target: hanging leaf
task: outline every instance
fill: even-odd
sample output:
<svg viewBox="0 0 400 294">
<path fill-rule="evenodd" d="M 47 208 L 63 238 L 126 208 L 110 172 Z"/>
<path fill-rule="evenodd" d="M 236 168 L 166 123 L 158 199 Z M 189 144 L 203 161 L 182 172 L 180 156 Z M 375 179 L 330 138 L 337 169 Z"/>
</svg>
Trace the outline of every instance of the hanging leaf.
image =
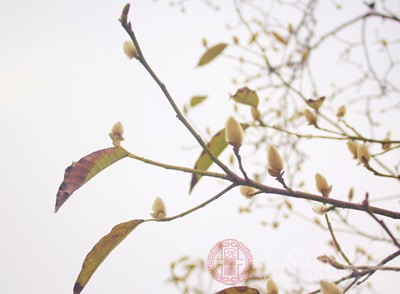
<svg viewBox="0 0 400 294">
<path fill-rule="evenodd" d="M 271 33 L 274 38 L 279 42 L 285 45 L 287 45 L 287 40 L 280 35 L 280 34 L 276 32 L 273 32 Z"/>
<path fill-rule="evenodd" d="M 64 179 L 57 192 L 55 208 L 56 213 L 59 209 L 72 194 L 84 184 L 92 178 L 98 173 L 117 161 L 127 156 L 128 152 L 120 146 L 117 147 L 107 148 L 92 153 L 82 158 L 77 162 L 75 162 L 65 170 Z"/>
<path fill-rule="evenodd" d="M 207 97 L 208 96 L 193 96 L 190 101 L 190 106 L 193 107 L 197 106 L 198 105 L 204 101 Z"/>
<path fill-rule="evenodd" d="M 123 223 L 114 226 L 110 233 L 101 238 L 88 254 L 85 259 L 83 263 L 82 268 L 75 283 L 73 291 L 74 294 L 79 294 L 87 284 L 93 274 L 110 253 L 140 224 L 145 221 L 139 219 L 137 220 L 133 220 Z"/>
<path fill-rule="evenodd" d="M 214 294 L 260 294 L 260 293 L 257 289 L 248 287 L 246 286 L 239 286 L 235 287 L 227 288 L 216 293 Z"/>
<path fill-rule="evenodd" d="M 307 105 L 316 110 L 317 112 L 320 107 L 321 107 L 324 102 L 326 98 L 327 97 L 323 96 L 315 100 L 311 99 L 309 99 L 306 101 Z"/>
<path fill-rule="evenodd" d="M 255 108 L 257 108 L 259 103 L 259 98 L 256 92 L 246 87 L 244 87 L 239 89 L 238 89 L 236 93 L 232 96 L 231 94 L 231 98 L 238 103 L 239 103 L 251 106 Z"/>
<path fill-rule="evenodd" d="M 208 49 L 202 56 L 199 61 L 197 66 L 202 66 L 210 62 L 214 59 L 219 55 L 221 54 L 223 50 L 227 47 L 227 44 L 225 43 L 220 43 Z"/>
<path fill-rule="evenodd" d="M 217 157 L 221 154 L 228 145 L 228 144 L 225 140 L 225 128 L 214 135 L 211 140 L 207 145 L 211 152 Z M 211 159 L 205 151 L 203 150 L 200 156 L 196 162 L 194 168 L 201 170 L 207 170 L 213 163 Z M 201 176 L 196 174 L 192 174 L 192 178 L 190 186 L 190 193 L 194 187 L 197 183 L 200 180 Z M 243 130 L 247 129 L 250 126 L 247 124 L 241 124 Z"/>
</svg>

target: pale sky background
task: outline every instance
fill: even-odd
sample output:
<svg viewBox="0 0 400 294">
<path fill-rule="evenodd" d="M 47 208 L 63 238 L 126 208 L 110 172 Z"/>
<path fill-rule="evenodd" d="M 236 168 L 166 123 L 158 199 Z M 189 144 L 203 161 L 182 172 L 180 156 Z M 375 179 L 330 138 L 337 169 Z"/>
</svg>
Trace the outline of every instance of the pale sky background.
<svg viewBox="0 0 400 294">
<path fill-rule="evenodd" d="M 53 213 L 56 193 L 63 178 L 65 168 L 85 155 L 111 145 L 108 133 L 115 122 L 121 121 L 126 129 L 124 146 L 135 154 L 170 164 L 192 167 L 200 151 L 187 130 L 181 125 L 159 89 L 137 62 L 128 60 L 122 51 L 122 43 L 128 38 L 117 20 L 126 1 L 50 1 L 0 0 L 0 114 L 3 142 L 0 146 L 0 215 L 2 240 L 0 244 L 0 293 L 71 293 L 85 256 L 100 238 L 109 232 L 114 225 L 131 219 L 148 218 L 154 198 L 161 195 L 170 215 L 180 213 L 207 199 L 224 188 L 226 183 L 204 178 L 188 197 L 190 175 L 161 169 L 128 159 L 119 162 L 95 177 L 71 197 L 57 214 Z M 146 223 L 138 227 L 101 265 L 82 293 L 177 293 L 175 287 L 167 283 L 170 262 L 184 255 L 205 258 L 213 245 L 222 239 L 235 238 L 250 247 L 256 266 L 264 262 L 278 284 L 285 285 L 289 279 L 282 270 L 302 265 L 307 280 L 333 279 L 339 275 L 314 259 L 321 254 L 333 254 L 325 244 L 329 235 L 304 222 L 302 227 L 296 218 L 286 221 L 279 230 L 261 227 L 259 223 L 267 209 L 252 215 L 237 215 L 238 207 L 248 202 L 235 190 L 208 207 L 184 218 L 170 223 Z M 228 95 L 237 89 L 230 83 L 232 63 L 222 58 L 207 67 L 194 69 L 202 52 L 201 37 L 206 36 L 210 44 L 229 40 L 223 25 L 234 17 L 230 6 L 217 13 L 198 1 L 192 1 L 185 14 L 169 7 L 165 1 L 133 1 L 130 16 L 139 41 L 150 64 L 181 106 L 193 95 L 209 94 L 208 101 L 190 114 L 195 126 L 204 133 L 205 126 L 211 126 L 212 131 L 218 131 L 232 112 L 231 102 L 227 103 Z M 320 142 L 316 150 L 325 150 L 327 155 L 338 148 L 344 151 L 331 156 L 317 153 L 307 164 L 304 173 L 309 172 L 311 181 L 315 172 L 320 171 L 331 181 L 339 195 L 346 195 L 349 186 L 356 182 L 366 183 L 362 192 L 391 194 L 400 187 L 392 181 L 380 182 L 350 160 L 343 143 Z M 380 294 L 400 286 L 398 275 L 378 273 L 374 279 Z M 376 224 L 360 214 L 360 221 L 371 233 L 377 229 Z M 384 245 L 366 241 L 363 246 L 378 253 Z M 212 290 L 221 290 L 226 286 L 215 282 Z M 306 204 L 304 213 L 312 215 L 311 205 Z M 388 117 L 389 122 L 399 123 L 398 117 Z M 311 192 L 315 192 L 312 184 L 306 187 Z M 347 236 L 342 242 L 352 244 Z M 322 13 L 331 13 L 328 6 Z M 270 178 L 267 184 L 276 185 Z"/>
</svg>

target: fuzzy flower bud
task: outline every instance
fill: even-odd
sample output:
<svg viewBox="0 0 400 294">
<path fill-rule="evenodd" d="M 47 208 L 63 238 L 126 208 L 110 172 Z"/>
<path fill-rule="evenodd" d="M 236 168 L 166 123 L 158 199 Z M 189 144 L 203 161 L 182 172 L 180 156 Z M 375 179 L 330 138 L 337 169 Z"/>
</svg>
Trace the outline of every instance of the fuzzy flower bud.
<svg viewBox="0 0 400 294">
<path fill-rule="evenodd" d="M 154 202 L 152 206 L 152 211 L 151 216 L 154 218 L 161 219 L 166 217 L 166 209 L 165 205 L 163 201 L 160 197 L 157 197 L 154 201 Z"/>
<path fill-rule="evenodd" d="M 261 114 L 259 110 L 257 109 L 259 108 L 251 107 L 251 114 L 254 121 L 259 121 L 261 117 Z"/>
<path fill-rule="evenodd" d="M 321 215 L 325 215 L 327 211 L 327 209 L 326 205 L 319 203 L 315 205 L 314 206 L 312 209 L 314 213 Z"/>
<path fill-rule="evenodd" d="M 357 152 L 358 144 L 355 142 L 351 140 L 347 142 L 347 145 L 349 150 L 353 156 L 354 159 L 357 159 Z"/>
<path fill-rule="evenodd" d="M 325 197 L 329 197 L 329 195 L 332 189 L 332 185 L 329 186 L 329 185 L 325 177 L 318 173 L 315 176 L 316 186 L 317 190 Z"/>
<path fill-rule="evenodd" d="M 269 145 L 267 150 L 268 170 L 269 174 L 272 176 L 276 177 L 280 177 L 282 173 L 284 167 L 283 162 L 280 155 L 278 151 L 274 146 L 270 145 Z"/>
<path fill-rule="evenodd" d="M 253 197 L 255 192 L 255 189 L 253 187 L 247 186 L 240 186 L 240 192 L 244 197 L 249 198 Z"/>
<path fill-rule="evenodd" d="M 336 116 L 339 118 L 345 117 L 344 116 L 346 113 L 346 108 L 343 104 L 342 106 L 340 106 L 337 112 Z"/>
<path fill-rule="evenodd" d="M 227 143 L 231 145 L 235 148 L 240 148 L 243 142 L 244 136 L 244 132 L 240 124 L 236 121 L 234 117 L 233 118 L 232 116 L 227 119 L 225 127 L 225 139 Z"/>
<path fill-rule="evenodd" d="M 359 144 L 357 150 L 357 155 L 358 161 L 362 164 L 367 165 L 371 157 L 367 148 L 365 144 Z"/>
<path fill-rule="evenodd" d="M 323 255 L 319 256 L 318 255 L 317 260 L 318 260 L 323 263 L 327 264 L 331 264 L 336 263 L 336 259 L 332 256 Z"/>
<path fill-rule="evenodd" d="M 279 292 L 279 290 L 276 284 L 272 278 L 269 278 L 267 282 L 267 294 L 278 294 Z"/>
<path fill-rule="evenodd" d="M 322 280 L 320 281 L 320 285 L 321 293 L 324 294 L 343 294 L 342 290 L 333 283 L 327 282 Z"/>
<path fill-rule="evenodd" d="M 109 134 L 109 135 L 112 140 L 114 146 L 120 146 L 120 142 L 123 141 L 124 141 L 123 135 L 124 129 L 121 123 L 122 122 L 118 122 L 114 124 L 110 133 Z"/>
<path fill-rule="evenodd" d="M 317 119 L 315 115 L 308 109 L 307 108 L 304 112 L 305 117 L 309 125 L 316 125 Z"/>
<path fill-rule="evenodd" d="M 129 59 L 137 58 L 138 57 L 138 53 L 135 46 L 133 42 L 129 41 L 125 41 L 123 45 L 123 50 L 126 55 Z"/>
</svg>

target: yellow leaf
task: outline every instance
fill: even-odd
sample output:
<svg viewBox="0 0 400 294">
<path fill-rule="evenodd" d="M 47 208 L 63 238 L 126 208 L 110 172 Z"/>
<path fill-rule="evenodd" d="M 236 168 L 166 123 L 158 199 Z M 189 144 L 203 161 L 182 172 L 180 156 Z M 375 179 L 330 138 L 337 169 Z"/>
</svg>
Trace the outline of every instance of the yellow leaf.
<svg viewBox="0 0 400 294">
<path fill-rule="evenodd" d="M 231 97 L 231 98 L 238 103 L 239 103 L 251 106 L 255 108 L 257 108 L 259 103 L 259 98 L 256 92 L 246 87 L 236 90 L 238 91 Z"/>
<path fill-rule="evenodd" d="M 83 263 L 82 268 L 75 283 L 73 291 L 74 294 L 79 294 L 87 284 L 93 274 L 110 253 L 114 249 L 140 224 L 145 220 L 136 219 L 138 220 L 133 220 L 123 223 L 114 226 L 110 233 L 101 238 L 93 248 L 88 254 L 85 259 Z"/>
<path fill-rule="evenodd" d="M 208 96 L 193 96 L 190 101 L 190 106 L 193 107 L 197 106 L 198 105 L 204 101 L 207 97 Z"/>
<path fill-rule="evenodd" d="M 281 36 L 281 35 L 276 32 L 271 32 L 272 36 L 279 42 L 285 45 L 287 45 L 287 40 Z"/>
<path fill-rule="evenodd" d="M 248 287 L 246 286 L 236 286 L 238 287 L 233 287 L 224 289 L 214 294 L 260 294 L 260 293 L 257 289 Z"/>
<path fill-rule="evenodd" d="M 128 155 L 127 151 L 121 147 L 106 148 L 92 153 L 82 158 L 77 162 L 66 168 L 63 181 L 59 188 L 56 198 L 55 212 L 57 212 L 59 209 L 72 194 L 84 184 L 100 172 L 112 164 Z"/>
<path fill-rule="evenodd" d="M 311 99 L 309 99 L 306 101 L 308 106 L 309 106 L 314 109 L 317 110 L 321 107 L 326 98 L 327 97 L 323 96 L 315 100 Z"/>
<path fill-rule="evenodd" d="M 197 66 L 202 66 L 209 63 L 219 55 L 221 54 L 223 50 L 227 47 L 227 44 L 225 43 L 220 43 L 208 49 L 202 56 L 199 61 Z"/>
<path fill-rule="evenodd" d="M 217 157 L 221 154 L 228 145 L 228 144 L 225 140 L 225 128 L 214 135 L 211 140 L 207 145 L 211 152 Z M 207 170 L 213 163 L 211 159 L 205 151 L 203 150 L 201 154 L 195 164 L 194 168 L 201 170 Z M 190 186 L 190 193 L 194 187 L 200 179 L 201 175 L 193 174 Z M 247 129 L 250 126 L 247 124 L 241 124 L 243 130 Z"/>
</svg>

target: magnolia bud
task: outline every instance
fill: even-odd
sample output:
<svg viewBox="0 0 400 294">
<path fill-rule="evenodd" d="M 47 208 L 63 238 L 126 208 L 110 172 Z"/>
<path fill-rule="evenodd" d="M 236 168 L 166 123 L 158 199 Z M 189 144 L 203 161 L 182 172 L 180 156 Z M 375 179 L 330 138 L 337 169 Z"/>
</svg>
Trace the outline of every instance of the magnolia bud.
<svg viewBox="0 0 400 294">
<path fill-rule="evenodd" d="M 119 19 L 121 23 L 125 25 L 127 22 L 127 17 L 129 12 L 130 6 L 130 4 L 129 3 L 124 6 L 123 10 Z"/>
<path fill-rule="evenodd" d="M 259 121 L 261 117 L 261 114 L 259 110 L 257 109 L 259 108 L 251 107 L 251 114 L 254 121 Z"/>
<path fill-rule="evenodd" d="M 304 112 L 304 114 L 309 125 L 316 125 L 317 119 L 315 115 L 308 109 L 307 108 Z"/>
<path fill-rule="evenodd" d="M 114 146 L 120 146 L 120 142 L 123 141 L 124 141 L 123 135 L 124 129 L 121 123 L 122 122 L 118 122 L 114 124 L 110 133 L 109 134 L 109 135 L 112 140 Z"/>
<path fill-rule="evenodd" d="M 355 142 L 350 140 L 350 141 L 347 142 L 347 145 L 349 150 L 352 154 L 354 159 L 357 159 L 357 152 L 358 144 Z"/>
<path fill-rule="evenodd" d="M 227 119 L 225 127 L 225 138 L 226 142 L 236 148 L 240 148 L 243 142 L 244 136 L 244 132 L 240 124 L 236 121 L 234 117 L 233 118 L 232 116 Z"/>
<path fill-rule="evenodd" d="M 267 282 L 267 294 L 278 294 L 279 292 L 279 290 L 276 284 L 272 278 L 269 278 Z"/>
<path fill-rule="evenodd" d="M 250 197 L 254 196 L 255 190 L 253 187 L 247 186 L 240 186 L 240 193 L 247 198 L 252 198 Z"/>
<path fill-rule="evenodd" d="M 342 106 L 340 106 L 337 112 L 336 116 L 339 118 L 345 117 L 344 116 L 346 113 L 346 108 L 343 104 Z"/>
<path fill-rule="evenodd" d="M 390 132 L 388 132 L 382 144 L 382 149 L 386 151 L 386 150 L 390 149 L 391 145 L 392 144 L 386 141 L 390 141 Z"/>
<path fill-rule="evenodd" d="M 157 197 L 154 201 L 153 205 L 152 206 L 152 211 L 151 216 L 158 219 L 161 219 L 166 217 L 166 209 L 165 205 L 163 201 L 160 197 Z"/>
<path fill-rule="evenodd" d="M 269 145 L 267 150 L 268 170 L 269 174 L 275 177 L 280 177 L 284 167 L 283 162 L 280 155 L 278 151 L 274 146 L 270 145 Z"/>
<path fill-rule="evenodd" d="M 354 196 L 354 191 L 353 187 L 351 187 L 348 193 L 348 200 L 351 202 Z"/>
<path fill-rule="evenodd" d="M 137 58 L 138 57 L 138 53 L 135 46 L 133 42 L 129 41 L 125 41 L 123 45 L 123 50 L 126 55 L 129 59 Z"/>
<path fill-rule="evenodd" d="M 329 195 L 332 189 L 332 185 L 330 186 L 329 186 L 327 181 L 325 177 L 324 177 L 318 173 L 315 176 L 316 186 L 317 190 L 325 197 L 329 197 Z"/>
<path fill-rule="evenodd" d="M 321 280 L 320 283 L 320 287 L 322 294 L 343 294 L 342 290 L 335 285 L 335 284 Z"/>
<path fill-rule="evenodd" d="M 327 210 L 327 207 L 323 204 L 319 203 L 315 205 L 314 205 L 313 209 L 312 207 L 313 212 L 318 214 L 322 215 L 326 214 Z"/>
<path fill-rule="evenodd" d="M 371 157 L 367 148 L 365 144 L 359 144 L 357 150 L 357 156 L 358 160 L 360 163 L 365 165 L 368 164 L 369 161 Z"/>
<path fill-rule="evenodd" d="M 317 259 L 318 260 L 321 262 L 326 264 L 330 264 L 334 262 L 335 261 L 336 261 L 334 257 L 333 256 L 321 255 L 322 256 L 318 256 Z"/>
</svg>

